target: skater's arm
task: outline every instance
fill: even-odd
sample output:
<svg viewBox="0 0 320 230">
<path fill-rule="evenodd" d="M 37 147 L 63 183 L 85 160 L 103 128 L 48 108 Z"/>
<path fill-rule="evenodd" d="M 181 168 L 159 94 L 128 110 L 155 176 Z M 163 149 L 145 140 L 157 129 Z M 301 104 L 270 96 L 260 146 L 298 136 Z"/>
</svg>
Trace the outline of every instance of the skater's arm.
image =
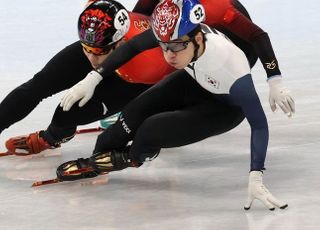
<svg viewBox="0 0 320 230">
<path fill-rule="evenodd" d="M 159 0 L 138 0 L 138 1 L 135 6 L 133 10 L 133 12 L 139 13 L 150 16 L 152 14 L 153 10 L 155 7 L 159 2 Z"/>
<path fill-rule="evenodd" d="M 269 137 L 267 120 L 259 99 L 254 87 L 252 80 L 250 75 L 246 75 L 236 81 L 233 85 L 230 90 L 230 95 L 233 103 L 241 108 L 251 128 L 251 165 L 250 170 L 260 170 L 264 169 L 264 165 Z"/>
<path fill-rule="evenodd" d="M 150 29 L 138 35 L 121 45 L 113 51 L 97 70 L 98 73 L 103 77 L 105 77 L 109 73 L 116 70 L 135 56 L 144 51 L 150 49 L 154 48 L 158 46 L 158 43 L 151 29 Z"/>
<path fill-rule="evenodd" d="M 254 48 L 266 72 L 268 77 L 281 74 L 277 60 L 271 43 L 268 34 L 262 29 L 245 16 L 235 8 L 230 8 L 226 14 L 231 16 L 225 16 L 222 25 L 224 27 L 228 30 L 244 40 L 250 43 Z"/>
<path fill-rule="evenodd" d="M 93 95 L 96 87 L 104 77 L 108 77 L 109 73 L 113 72 L 124 64 L 136 55 L 148 49 L 154 48 L 158 46 L 158 42 L 150 29 L 137 36 L 115 49 L 97 69 L 89 72 L 85 78 L 69 89 L 62 99 L 60 105 L 64 111 L 68 111 L 72 107 L 75 102 L 79 101 L 78 105 L 81 107 L 85 105 L 89 101 Z"/>
</svg>

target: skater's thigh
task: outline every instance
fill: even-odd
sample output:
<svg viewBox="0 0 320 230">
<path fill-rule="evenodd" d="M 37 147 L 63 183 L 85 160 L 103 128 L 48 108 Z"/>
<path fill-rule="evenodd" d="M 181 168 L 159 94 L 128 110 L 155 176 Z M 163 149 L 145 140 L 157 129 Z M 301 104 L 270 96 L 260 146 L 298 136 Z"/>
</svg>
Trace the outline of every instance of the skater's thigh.
<svg viewBox="0 0 320 230">
<path fill-rule="evenodd" d="M 145 120 L 138 130 L 134 139 L 134 141 L 141 141 L 167 148 L 170 147 L 176 147 L 196 142 L 204 139 L 208 137 L 220 134 L 226 132 L 240 124 L 244 117 L 242 111 L 237 107 L 222 104 L 218 102 L 209 102 L 206 103 L 190 106 L 180 110 L 170 111 L 157 114 L 152 116 Z"/>
</svg>

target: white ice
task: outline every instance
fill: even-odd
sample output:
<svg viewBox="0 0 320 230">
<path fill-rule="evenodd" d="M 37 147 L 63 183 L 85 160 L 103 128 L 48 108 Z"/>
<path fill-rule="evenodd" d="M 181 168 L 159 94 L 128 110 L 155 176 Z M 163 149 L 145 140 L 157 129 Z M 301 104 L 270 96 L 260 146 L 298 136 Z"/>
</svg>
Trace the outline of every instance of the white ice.
<svg viewBox="0 0 320 230">
<path fill-rule="evenodd" d="M 319 92 L 320 82 L 317 78 L 320 71 L 319 55 L 320 49 L 320 4 L 318 0 L 295 1 L 289 0 L 242 0 L 255 22 L 269 33 L 280 64 L 286 85 L 291 89 L 296 100 L 296 114 L 289 120 L 280 111 L 273 114 L 268 106 L 268 87 L 265 81 L 265 74 L 260 63 L 253 69 L 253 78 L 269 121 L 270 133 L 270 140 L 264 179 L 267 186 L 278 198 L 287 201 L 290 207 L 286 210 L 270 212 L 259 202 L 255 202 L 251 210 L 245 212 L 242 207 L 246 199 L 249 164 L 249 125 L 245 122 L 229 133 L 207 139 L 201 142 L 181 148 L 163 150 L 159 157 L 152 162 L 138 169 L 129 169 L 95 179 L 34 188 L 29 187 L 34 180 L 53 178 L 58 165 L 68 160 L 90 155 L 95 142 L 96 134 L 80 135 L 62 148 L 32 157 L 4 157 L 0 159 L 0 229 L 79 229 L 115 229 L 174 230 L 178 229 L 269 230 L 313 230 L 320 229 L 320 157 L 319 153 L 320 141 L 320 99 Z M 77 18 L 84 4 L 84 0 L 53 1 L 49 0 L 11 0 L 2 2 L 0 10 L 0 101 L 14 88 L 32 77 L 56 52 L 77 39 L 76 26 Z M 54 110 L 62 94 L 60 94 L 43 101 L 28 117 L 5 130 L 0 136 L 1 150 L 5 150 L 3 144 L 7 138 L 46 128 L 50 121 Z M 135 0 L 121 1 L 131 10 Z M 96 127 L 97 123 L 88 126 Z"/>
</svg>

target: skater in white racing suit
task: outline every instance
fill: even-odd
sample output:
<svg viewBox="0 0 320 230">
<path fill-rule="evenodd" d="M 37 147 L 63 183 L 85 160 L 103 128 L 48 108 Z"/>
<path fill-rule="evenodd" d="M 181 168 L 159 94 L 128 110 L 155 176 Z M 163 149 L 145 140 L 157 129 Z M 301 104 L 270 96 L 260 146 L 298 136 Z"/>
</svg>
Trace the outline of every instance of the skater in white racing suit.
<svg viewBox="0 0 320 230">
<path fill-rule="evenodd" d="M 208 137 L 224 133 L 237 126 L 245 117 L 251 128 L 251 159 L 249 181 L 248 200 L 244 209 L 250 209 L 253 199 L 259 199 L 271 210 L 288 207 L 286 203 L 278 200 L 268 191 L 262 182 L 262 178 L 269 136 L 267 120 L 252 81 L 249 64 L 245 54 L 221 33 L 214 29 L 200 23 L 204 18 L 204 7 L 196 0 L 188 0 L 178 1 L 166 0 L 158 4 L 153 13 L 152 32 L 148 31 L 135 38 L 135 43 L 140 44 L 139 48 L 131 47 L 132 53 L 125 56 L 135 55 L 135 51 L 140 51 L 160 46 L 167 62 L 178 70 L 165 79 L 155 85 L 128 104 L 123 110 L 117 122 L 99 136 L 93 154 L 90 158 L 66 162 L 58 167 L 57 174 L 60 180 L 73 180 L 96 176 L 100 174 L 130 167 L 140 166 L 148 158 L 154 158 L 162 148 L 176 147 L 196 142 Z M 281 105 L 290 114 L 294 112 L 294 103 L 287 89 L 281 92 Z M 100 70 L 101 72 L 112 69 L 113 62 L 106 60 Z M 67 93 L 61 103 L 62 107 L 68 102 L 73 93 Z M 86 172 L 74 174 L 69 172 L 83 168 L 92 169 Z M 86 95 L 87 88 L 76 85 L 74 89 L 79 91 Z M 124 46 L 118 48 L 113 54 L 119 54 L 128 48 Z M 96 78 L 101 77 L 99 71 L 90 76 Z M 132 140 L 132 145 L 126 145 Z M 128 60 L 123 57 L 123 62 Z M 117 64 L 121 65 L 121 59 Z"/>
</svg>

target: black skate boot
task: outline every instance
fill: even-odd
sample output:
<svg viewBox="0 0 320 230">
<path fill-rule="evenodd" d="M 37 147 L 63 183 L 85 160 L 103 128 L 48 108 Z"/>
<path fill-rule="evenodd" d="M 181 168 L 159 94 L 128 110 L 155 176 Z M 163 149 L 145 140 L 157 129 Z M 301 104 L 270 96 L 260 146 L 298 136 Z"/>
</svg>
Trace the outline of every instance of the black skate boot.
<svg viewBox="0 0 320 230">
<path fill-rule="evenodd" d="M 56 171 L 57 177 L 60 181 L 72 181 L 86 178 L 90 178 L 95 177 L 99 175 L 106 174 L 112 171 L 116 171 L 124 169 L 128 167 L 139 167 L 143 164 L 129 159 L 127 152 L 121 152 L 114 150 L 111 151 L 102 153 L 97 153 L 93 155 L 89 158 L 83 159 L 85 158 L 80 158 L 76 160 L 66 162 L 59 166 Z"/>
</svg>

